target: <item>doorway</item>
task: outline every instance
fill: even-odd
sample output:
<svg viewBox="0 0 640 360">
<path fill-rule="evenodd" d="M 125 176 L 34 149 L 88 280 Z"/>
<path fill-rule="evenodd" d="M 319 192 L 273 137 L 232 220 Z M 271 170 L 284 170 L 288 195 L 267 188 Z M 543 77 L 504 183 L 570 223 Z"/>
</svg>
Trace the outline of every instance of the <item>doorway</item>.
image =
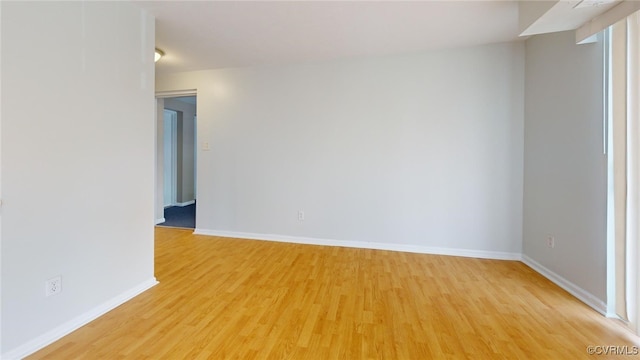
<svg viewBox="0 0 640 360">
<path fill-rule="evenodd" d="M 197 162 L 196 146 L 197 118 L 197 99 L 195 94 L 186 96 L 157 96 L 156 179 L 156 225 L 196 229 L 196 184 Z"/>
</svg>

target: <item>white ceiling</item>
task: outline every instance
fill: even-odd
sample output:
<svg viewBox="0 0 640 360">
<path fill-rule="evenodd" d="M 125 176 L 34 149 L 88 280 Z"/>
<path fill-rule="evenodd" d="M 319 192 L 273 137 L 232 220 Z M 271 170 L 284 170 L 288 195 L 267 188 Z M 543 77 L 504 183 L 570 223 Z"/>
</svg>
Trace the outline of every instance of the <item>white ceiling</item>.
<svg viewBox="0 0 640 360">
<path fill-rule="evenodd" d="M 466 46 L 514 40 L 518 38 L 518 1 L 450 1 L 393 1 L 293 1 L 289 2 L 249 1 L 226 2 L 218 1 L 147 1 L 135 2 L 156 16 L 156 46 L 167 54 L 156 64 L 157 74 L 206 69 L 281 64 L 364 56 L 417 52 L 436 48 Z"/>
</svg>

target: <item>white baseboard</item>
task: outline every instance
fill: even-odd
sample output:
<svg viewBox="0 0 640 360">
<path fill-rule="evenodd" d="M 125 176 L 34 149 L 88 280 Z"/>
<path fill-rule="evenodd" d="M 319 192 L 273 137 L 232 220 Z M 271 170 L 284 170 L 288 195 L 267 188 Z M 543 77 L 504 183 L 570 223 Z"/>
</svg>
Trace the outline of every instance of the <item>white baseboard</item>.
<svg viewBox="0 0 640 360">
<path fill-rule="evenodd" d="M 178 203 L 175 204 L 175 206 L 184 207 L 195 203 L 195 200 L 190 200 L 190 201 Z"/>
<path fill-rule="evenodd" d="M 155 225 L 157 225 L 161 223 L 163 223 L 167 220 L 164 217 L 162 218 L 156 219 L 155 221 Z"/>
<path fill-rule="evenodd" d="M 502 260 L 516 260 L 522 262 L 603 315 L 607 316 L 606 303 L 585 290 L 540 264 L 526 255 L 517 253 L 477 250 L 434 247 L 428 247 L 416 245 L 397 244 L 370 242 L 351 241 L 290 236 L 280 235 L 249 233 L 214 230 L 197 228 L 193 233 L 197 235 L 204 235 L 248 239 L 284 242 L 315 245 L 336 246 L 385 250 L 430 254 L 455 256 Z"/>
<path fill-rule="evenodd" d="M 514 260 L 522 262 L 603 315 L 606 315 L 606 303 L 596 297 L 590 293 L 550 270 L 524 254 L 517 253 L 477 250 L 434 247 L 429 247 L 414 245 L 382 243 L 313 238 L 266 234 L 249 233 L 204 229 L 196 228 L 194 234 L 201 235 L 282 242 L 316 245 L 350 247 L 418 253 L 467 257 L 501 260 Z"/>
<path fill-rule="evenodd" d="M 22 345 L 8 352 L 1 355 L 0 358 L 6 360 L 14 360 L 21 359 L 35 352 L 56 341 L 117 307 L 143 292 L 159 283 L 154 277 L 133 288 L 105 302 L 91 310 L 73 319 Z"/>
<path fill-rule="evenodd" d="M 596 297 L 590 293 L 542 265 L 526 255 L 522 254 L 522 262 L 569 293 L 606 317 L 607 314 L 607 308 L 606 303 Z"/>
<path fill-rule="evenodd" d="M 341 240 L 314 238 L 279 235 L 236 232 L 204 229 L 196 228 L 194 234 L 198 235 L 204 235 L 235 238 L 293 243 L 315 245 L 333 246 L 385 250 L 418 253 L 467 257 L 502 260 L 521 260 L 521 253 L 516 253 L 462 249 L 434 247 L 428 247 L 416 245 L 398 244 Z"/>
</svg>

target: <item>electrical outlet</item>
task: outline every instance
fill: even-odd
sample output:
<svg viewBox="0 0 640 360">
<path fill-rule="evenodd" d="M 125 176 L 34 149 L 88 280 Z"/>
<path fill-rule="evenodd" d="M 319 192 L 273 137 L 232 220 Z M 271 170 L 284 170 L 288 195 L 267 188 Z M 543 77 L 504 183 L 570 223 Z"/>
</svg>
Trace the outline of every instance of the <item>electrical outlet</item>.
<svg viewBox="0 0 640 360">
<path fill-rule="evenodd" d="M 548 248 L 554 248 L 555 246 L 555 238 L 553 236 L 549 235 L 546 239 L 546 244 Z"/>
<path fill-rule="evenodd" d="M 46 297 L 59 294 L 62 290 L 61 283 L 61 276 L 57 276 L 46 281 L 45 284 L 45 293 Z"/>
<path fill-rule="evenodd" d="M 303 221 L 305 220 L 305 216 L 304 211 L 298 211 L 298 219 L 299 221 Z"/>
</svg>

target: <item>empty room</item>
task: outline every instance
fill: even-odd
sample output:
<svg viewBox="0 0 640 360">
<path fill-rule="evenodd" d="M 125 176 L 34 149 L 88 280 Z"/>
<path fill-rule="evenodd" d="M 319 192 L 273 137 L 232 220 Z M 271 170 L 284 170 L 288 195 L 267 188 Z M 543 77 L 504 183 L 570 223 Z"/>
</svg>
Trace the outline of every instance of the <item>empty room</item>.
<svg viewBox="0 0 640 360">
<path fill-rule="evenodd" d="M 0 1 L 0 359 L 552 359 L 631 358 L 640 357 L 640 170 L 640 19 L 640 2 L 615 0 L 495 1 Z M 171 222 L 165 210 L 187 211 L 189 221 Z"/>
</svg>

